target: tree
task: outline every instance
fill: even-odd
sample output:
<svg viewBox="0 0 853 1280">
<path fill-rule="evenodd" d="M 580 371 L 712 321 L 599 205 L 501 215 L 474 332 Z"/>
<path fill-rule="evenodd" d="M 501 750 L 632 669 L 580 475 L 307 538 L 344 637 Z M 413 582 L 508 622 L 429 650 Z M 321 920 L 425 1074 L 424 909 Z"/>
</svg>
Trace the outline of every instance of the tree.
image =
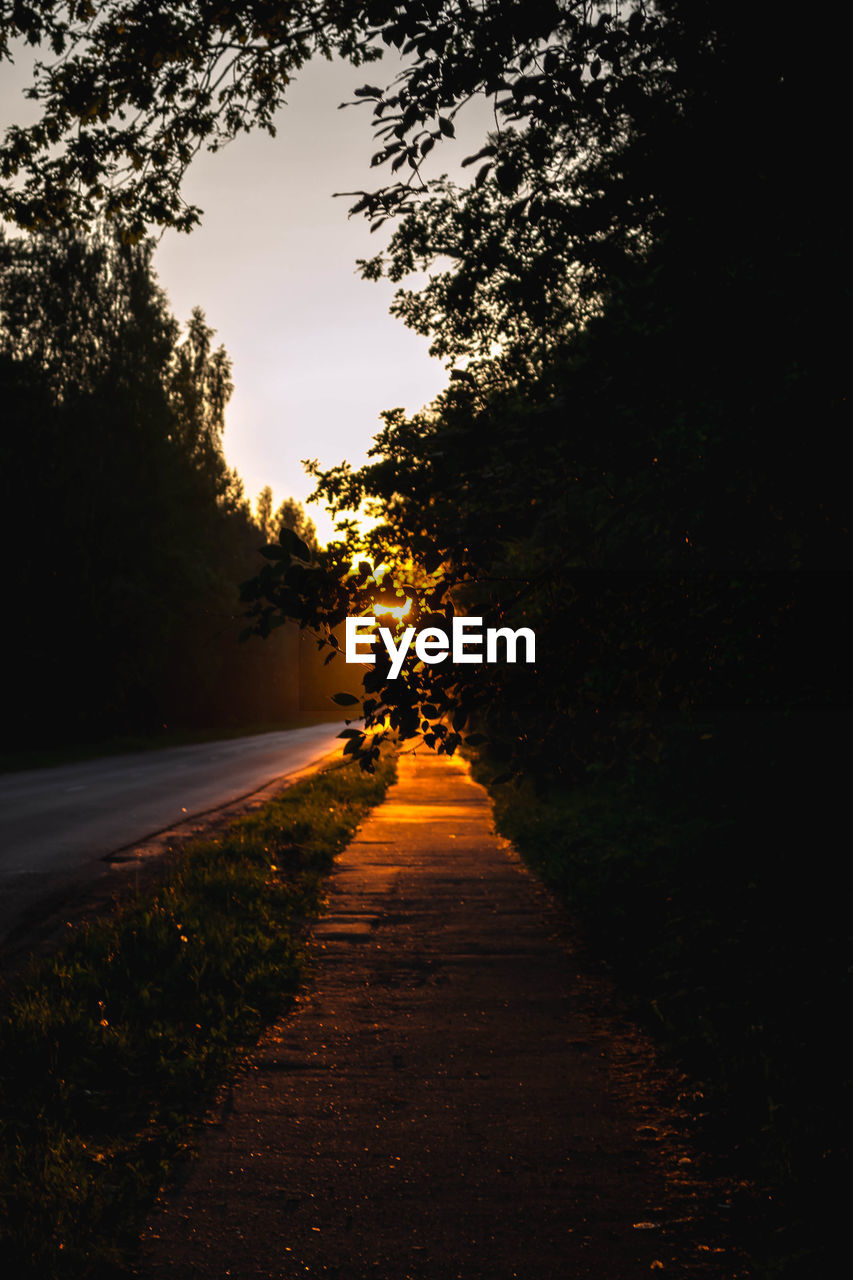
<svg viewBox="0 0 853 1280">
<path fill-rule="evenodd" d="M 240 613 L 237 584 L 258 566 L 258 548 L 269 535 L 253 522 L 238 479 L 221 454 L 225 407 L 231 388 L 228 354 L 213 348 L 213 332 L 197 308 L 183 333 L 151 273 L 151 243 L 128 245 L 101 230 L 90 236 L 72 233 L 0 239 L 0 393 L 5 414 L 0 459 L 4 529 L 4 591 L 12 620 L 5 637 L 15 678 L 6 696 L 7 733 L 25 743 L 88 739 L 119 732 L 153 732 L 166 725 L 270 722 L 294 715 L 297 703 L 292 636 L 266 646 L 239 647 Z"/>
<path fill-rule="evenodd" d="M 427 42 L 393 93 L 365 92 L 387 129 L 392 166 L 419 169 L 419 155 L 403 144 L 438 101 L 449 122 L 463 92 L 491 84 L 507 126 L 488 139 L 475 183 L 463 191 L 440 179 L 414 200 L 415 178 L 360 197 L 358 206 L 374 218 L 403 213 L 386 252 L 361 265 L 366 277 L 432 273 L 424 289 L 398 293 L 394 309 L 453 365 L 450 386 L 427 414 L 388 414 L 368 468 L 316 471 L 319 493 L 341 514 L 367 500 L 385 522 L 365 540 L 350 528 L 347 550 L 310 569 L 280 558 L 255 585 L 259 621 L 267 626 L 276 608 L 307 608 L 318 625 L 336 626 L 350 590 L 354 611 L 367 610 L 388 591 L 413 595 L 412 624 L 452 608 L 490 612 L 495 623 L 535 619 L 545 630 L 538 682 L 519 689 L 520 673 L 414 668 L 392 684 L 379 664 L 368 678 L 368 719 L 456 748 L 459 727 L 476 714 L 498 732 L 518 769 L 571 774 L 585 765 L 658 753 L 665 720 L 707 703 L 832 701 L 844 670 L 837 650 L 829 663 L 804 643 L 815 607 L 827 613 L 825 590 L 808 572 L 843 564 L 847 531 L 842 488 L 826 473 L 843 397 L 838 333 L 813 283 L 818 241 L 826 273 L 840 241 L 838 207 L 817 207 L 808 188 L 791 194 L 788 149 L 792 138 L 806 151 L 819 107 L 804 101 L 796 36 L 727 7 L 668 3 L 615 15 L 561 5 L 527 12 L 503 5 L 456 22 L 438 68 Z M 349 571 L 360 555 L 398 568 L 378 583 Z M 804 455 L 800 440 L 807 420 L 822 443 Z"/>
<path fill-rule="evenodd" d="M 228 483 L 228 475 L 222 455 L 222 440 L 225 424 L 225 409 L 233 390 L 230 361 L 223 347 L 212 350 L 214 331 L 207 324 L 202 310 L 197 307 L 192 311 L 185 338 L 174 350 L 168 377 L 169 396 L 173 415 L 173 432 L 177 445 L 188 458 L 192 459 L 198 470 L 207 474 L 218 492 L 225 493 Z"/>
<path fill-rule="evenodd" d="M 377 226 L 387 215 L 403 215 L 386 254 L 363 264 L 364 274 L 402 280 L 414 268 L 434 272 L 425 291 L 399 293 L 395 309 L 454 366 L 451 387 L 432 412 L 410 421 L 389 414 L 370 469 L 317 474 L 321 493 L 342 511 L 366 497 L 378 503 L 386 522 L 363 545 L 352 528 L 345 547 L 314 558 L 304 539 L 285 538 L 262 579 L 248 590 L 263 630 L 280 614 L 334 629 L 351 602 L 412 588 L 422 617 L 485 593 L 498 621 L 523 608 L 582 627 L 563 701 L 600 718 L 603 691 L 614 705 L 609 719 L 634 725 L 621 700 L 633 699 L 648 738 L 648 707 L 694 701 L 701 691 L 677 651 L 744 659 L 740 641 L 724 637 L 726 595 L 708 585 L 716 573 L 790 570 L 836 556 L 842 524 L 837 490 L 824 500 L 824 465 L 806 466 L 782 440 L 815 395 L 829 442 L 839 401 L 833 344 L 813 289 L 815 243 L 829 256 L 838 240 L 838 213 L 816 208 L 809 182 L 790 190 L 788 154 L 813 155 L 816 121 L 830 101 L 803 75 L 797 31 L 728 5 L 498 2 L 478 9 L 456 0 L 301 7 L 284 19 L 268 5 L 254 6 L 251 17 L 190 6 L 106 5 L 89 28 L 47 6 L 11 25 L 53 43 L 61 60 L 41 73 L 42 122 L 30 130 L 12 130 L 5 148 L 8 211 L 25 222 L 88 216 L 101 201 L 132 237 L 147 220 L 189 227 L 196 213 L 181 207 L 177 184 L 195 145 L 218 142 L 252 123 L 268 128 L 288 76 L 313 49 L 342 50 L 358 62 L 396 46 L 409 62 L 392 87 L 364 86 L 355 97 L 369 104 L 389 182 L 355 201 Z M 472 161 L 481 165 L 469 189 L 422 181 L 422 168 L 470 94 L 492 96 L 498 127 Z M 386 688 L 375 670 L 377 718 L 414 732 L 427 705 L 449 715 L 481 695 L 438 672 Z M 606 637 L 615 636 L 636 655 L 636 676 L 612 682 Z M 370 551 L 399 566 L 396 576 L 350 575 L 351 556 Z M 652 574 L 653 590 L 627 593 L 614 576 L 626 567 Z M 804 310 L 813 321 L 813 338 L 794 351 L 789 335 Z M 747 590 L 738 638 L 758 630 Z M 694 607 L 718 624 L 683 630 Z M 706 584 L 697 595 L 682 582 L 697 570 Z M 757 328 L 769 339 L 760 358 L 752 359 Z M 577 575 L 610 574 L 606 591 Z M 518 726 L 514 740 L 527 756 L 531 735 Z M 790 606 L 784 590 L 763 620 Z"/>
<path fill-rule="evenodd" d="M 273 117 L 293 73 L 314 53 L 338 49 L 358 61 L 366 55 L 365 41 L 351 25 L 360 5 L 299 0 L 285 9 L 270 0 L 261 0 L 248 11 L 206 2 L 150 5 L 141 0 L 114 0 L 97 8 L 88 3 L 7 5 L 0 19 L 0 56 L 11 57 L 20 41 L 47 51 L 50 61 L 40 63 L 34 94 L 45 106 L 41 120 L 31 128 L 12 127 L 1 152 L 0 171 L 5 180 L 0 213 L 32 231 L 67 220 L 88 222 L 98 213 L 123 224 L 130 235 L 139 236 L 152 223 L 190 228 L 199 212 L 183 203 L 179 189 L 181 176 L 200 145 L 219 146 L 240 131 L 257 125 L 273 132 Z"/>
<path fill-rule="evenodd" d="M 577 0 L 504 0 L 480 9 L 462 0 L 370 0 L 314 0 L 287 7 L 263 0 L 246 13 L 203 3 L 158 5 L 114 0 L 94 11 L 91 5 L 12 7 L 1 28 L 7 54 L 15 38 L 49 49 L 54 59 L 40 64 L 33 94 L 43 105 L 43 116 L 33 127 L 11 129 L 2 150 L 3 215 L 33 228 L 68 219 L 90 219 L 98 209 L 138 234 L 151 223 L 191 227 L 199 211 L 182 204 L 179 189 L 183 174 L 199 146 L 217 147 L 241 130 L 257 126 L 274 132 L 273 118 L 291 77 L 311 54 L 339 52 L 357 64 L 377 60 L 384 48 L 395 47 L 409 60 L 407 69 L 386 92 L 371 84 L 356 91 L 359 100 L 372 103 L 378 144 L 377 160 L 406 175 L 358 201 L 376 219 L 408 207 L 420 186 L 419 165 L 442 138 L 454 134 L 453 117 L 472 93 L 486 93 L 494 99 L 496 119 L 506 124 L 528 123 L 560 139 L 559 167 L 625 133 L 635 113 L 668 75 L 674 27 L 638 1 L 621 6 Z M 513 155 L 507 151 L 492 161 L 502 190 L 510 194 L 518 183 Z"/>
<path fill-rule="evenodd" d="M 282 502 L 276 513 L 272 532 L 274 537 L 279 537 L 283 530 L 287 529 L 291 531 L 307 545 L 311 551 L 316 552 L 319 546 L 316 533 L 316 529 L 312 520 L 306 516 L 303 505 L 291 497 Z"/>
<path fill-rule="evenodd" d="M 274 535 L 273 524 L 273 492 L 271 486 L 265 486 L 260 492 L 256 501 L 256 522 L 265 539 L 269 542 Z"/>
<path fill-rule="evenodd" d="M 271 486 L 265 486 L 260 492 L 256 501 L 256 523 L 268 543 L 278 538 L 283 529 L 290 530 L 306 543 L 312 551 L 316 551 L 318 546 L 315 527 L 312 520 L 306 516 L 303 505 L 292 498 L 285 499 L 273 514 L 274 496 Z"/>
</svg>

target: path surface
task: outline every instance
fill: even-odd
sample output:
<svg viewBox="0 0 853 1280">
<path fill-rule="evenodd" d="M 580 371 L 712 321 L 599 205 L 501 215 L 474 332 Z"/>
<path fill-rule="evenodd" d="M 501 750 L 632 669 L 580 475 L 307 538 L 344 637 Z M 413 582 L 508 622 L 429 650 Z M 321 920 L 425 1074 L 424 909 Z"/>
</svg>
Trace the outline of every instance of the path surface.
<svg viewBox="0 0 853 1280">
<path fill-rule="evenodd" d="M 370 1280 L 618 1280 L 662 1273 L 716 1278 L 743 1275 L 696 1218 L 701 1196 L 676 1112 L 661 1103 L 647 1044 L 594 1008 L 601 981 L 577 974 L 561 913 L 492 830 L 489 800 L 459 762 L 428 755 L 402 758 L 399 781 L 341 857 L 331 881 L 329 912 L 314 930 L 315 974 L 305 998 L 264 1038 L 201 1133 L 199 1159 L 186 1167 L 182 1187 L 165 1196 L 145 1228 L 136 1275 L 144 1280 L 319 1277 Z"/>
<path fill-rule="evenodd" d="M 55 891 L 58 884 L 94 871 L 101 859 L 152 834 L 260 788 L 274 778 L 298 770 L 341 745 L 336 739 L 342 724 L 337 722 L 240 738 L 123 755 L 49 768 L 0 775 L 0 942 L 25 912 L 31 912 L 42 897 Z"/>
</svg>

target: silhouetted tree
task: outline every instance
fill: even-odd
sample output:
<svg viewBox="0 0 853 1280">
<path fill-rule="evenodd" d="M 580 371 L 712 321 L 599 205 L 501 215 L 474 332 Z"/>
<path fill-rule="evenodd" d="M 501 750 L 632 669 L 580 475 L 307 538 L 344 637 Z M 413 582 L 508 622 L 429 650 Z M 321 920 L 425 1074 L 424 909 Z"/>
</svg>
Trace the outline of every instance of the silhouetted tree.
<svg viewBox="0 0 853 1280">
<path fill-rule="evenodd" d="M 271 722 L 322 706 L 320 696 L 298 688 L 294 634 L 269 646 L 237 644 L 242 627 L 236 585 L 257 566 L 258 549 L 271 534 L 253 521 L 239 481 L 222 454 L 225 406 L 231 391 L 230 362 L 197 308 L 183 336 L 150 269 L 150 244 L 129 246 L 100 231 L 91 237 L 68 233 L 0 241 L 0 395 L 5 409 L 0 461 L 4 525 L 5 594 L 15 622 L 7 630 L 8 662 L 17 675 L 7 701 L 5 724 L 10 743 L 68 740 L 122 731 L 159 730 L 163 725 Z"/>
<path fill-rule="evenodd" d="M 272 526 L 272 537 L 278 537 L 285 528 L 295 533 L 312 551 L 317 551 L 319 545 L 317 540 L 316 529 L 312 520 L 306 515 L 302 504 L 291 497 L 282 502 L 277 511 Z"/>
<path fill-rule="evenodd" d="M 259 528 L 264 536 L 265 540 L 270 541 L 274 535 L 273 522 L 273 492 L 271 486 L 265 486 L 260 492 L 256 501 L 256 510 L 255 517 Z"/>
</svg>

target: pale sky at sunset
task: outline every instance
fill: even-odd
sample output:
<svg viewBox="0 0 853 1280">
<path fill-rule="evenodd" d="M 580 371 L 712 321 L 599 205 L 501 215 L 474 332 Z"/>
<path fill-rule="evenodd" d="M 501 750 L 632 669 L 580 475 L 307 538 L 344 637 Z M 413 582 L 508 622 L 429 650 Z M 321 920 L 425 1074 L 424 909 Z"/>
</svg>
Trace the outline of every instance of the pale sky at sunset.
<svg viewBox="0 0 853 1280">
<path fill-rule="evenodd" d="M 233 361 L 235 392 L 228 410 L 225 449 L 228 461 L 237 468 L 253 501 L 263 484 L 272 485 L 277 503 L 290 495 L 303 501 L 312 488 L 299 460 L 316 456 L 327 467 L 346 458 L 355 465 L 364 460 L 382 410 L 400 405 L 413 412 L 432 399 L 447 381 L 442 364 L 427 355 L 428 343 L 387 314 L 395 286 L 361 281 L 354 260 L 372 256 L 383 247 L 390 224 L 372 236 L 363 218 L 346 218 L 351 199 L 332 199 L 332 193 L 379 186 L 385 170 L 369 170 L 374 147 L 368 105 L 337 110 L 362 82 L 387 83 L 394 71 L 385 61 L 361 69 L 317 59 L 302 71 L 277 122 L 277 138 L 259 132 L 242 136 L 218 154 L 201 153 L 193 163 L 183 193 L 204 210 L 202 225 L 188 236 L 166 231 L 155 254 L 155 266 L 174 313 L 182 323 L 199 304 Z M 492 118 L 486 103 L 473 105 L 458 138 L 435 149 L 430 177 L 446 171 L 464 181 L 474 170 L 459 171 L 457 162 L 480 145 Z M 1 67 L 0 125 L 31 118 L 33 107 L 20 96 L 24 68 Z M 323 511 L 310 510 L 323 538 L 333 527 Z"/>
</svg>

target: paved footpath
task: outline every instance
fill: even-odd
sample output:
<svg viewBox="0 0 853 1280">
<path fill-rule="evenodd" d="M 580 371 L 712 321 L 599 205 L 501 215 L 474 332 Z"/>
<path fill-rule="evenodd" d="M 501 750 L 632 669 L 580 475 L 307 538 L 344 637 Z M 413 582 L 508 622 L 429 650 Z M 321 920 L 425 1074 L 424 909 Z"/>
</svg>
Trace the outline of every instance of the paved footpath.
<svg viewBox="0 0 853 1280">
<path fill-rule="evenodd" d="M 470 779 L 464 762 L 422 753 L 401 757 L 399 780 L 338 861 L 330 883 L 328 913 L 313 931 L 314 976 L 297 1007 L 264 1037 L 201 1134 L 198 1159 L 187 1166 L 181 1185 L 162 1198 L 143 1235 L 136 1275 L 151 1280 L 167 1277 L 254 1278 L 336 1277 L 340 1280 L 624 1280 L 650 1273 L 725 1278 L 746 1274 L 702 1215 L 703 1203 L 722 1194 L 701 1183 L 683 1133 L 683 1116 L 663 1099 L 649 1045 L 606 1010 L 606 983 L 577 971 L 564 916 L 493 829 L 488 795 Z"/>
</svg>

